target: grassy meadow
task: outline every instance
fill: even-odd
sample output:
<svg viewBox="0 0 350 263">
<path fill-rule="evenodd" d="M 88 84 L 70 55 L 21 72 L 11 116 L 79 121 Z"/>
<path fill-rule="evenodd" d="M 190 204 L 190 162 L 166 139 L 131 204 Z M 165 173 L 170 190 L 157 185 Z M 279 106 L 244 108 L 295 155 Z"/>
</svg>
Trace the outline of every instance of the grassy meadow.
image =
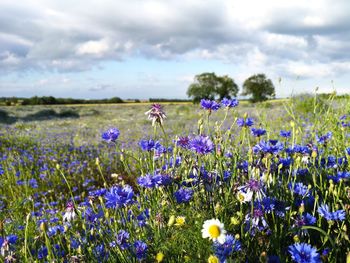
<svg viewBox="0 0 350 263">
<path fill-rule="evenodd" d="M 162 103 L 163 108 L 146 103 L 102 105 L 28 106 L 0 107 L 0 261 L 9 262 L 274 262 L 350 262 L 350 242 L 349 238 L 350 218 L 350 99 L 320 99 L 315 96 L 253 104 L 246 102 L 238 104 L 207 102 L 196 105 L 189 103 Z M 144 113 L 151 109 L 151 115 Z"/>
</svg>

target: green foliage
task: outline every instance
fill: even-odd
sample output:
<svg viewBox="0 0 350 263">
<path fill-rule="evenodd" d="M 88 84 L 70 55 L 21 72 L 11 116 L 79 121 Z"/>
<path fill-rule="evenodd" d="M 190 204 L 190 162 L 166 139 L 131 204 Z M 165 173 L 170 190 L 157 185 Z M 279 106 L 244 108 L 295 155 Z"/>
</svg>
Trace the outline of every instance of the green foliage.
<svg viewBox="0 0 350 263">
<path fill-rule="evenodd" d="M 220 100 L 225 97 L 227 98 L 236 97 L 238 92 L 238 87 L 234 80 L 226 75 L 224 76 L 218 76 L 214 73 L 204 73 L 195 76 L 195 81 L 189 87 L 187 91 L 188 97 L 192 98 L 194 102 L 198 102 L 202 99 L 209 99 L 213 100 L 215 97 L 219 97 Z"/>
<path fill-rule="evenodd" d="M 291 98 L 291 102 L 296 113 L 307 115 L 314 112 L 315 111 L 320 114 L 327 112 L 328 111 L 330 107 L 330 102 L 329 104 L 330 97 L 308 94 L 310 93 L 305 93 L 293 97 Z"/>
<path fill-rule="evenodd" d="M 266 78 L 265 74 L 257 74 L 250 77 L 244 82 L 242 95 L 245 96 L 250 95 L 252 96 L 250 100 L 253 102 L 256 102 L 268 100 L 270 98 L 274 98 L 275 96 L 275 88 L 271 80 Z"/>
</svg>

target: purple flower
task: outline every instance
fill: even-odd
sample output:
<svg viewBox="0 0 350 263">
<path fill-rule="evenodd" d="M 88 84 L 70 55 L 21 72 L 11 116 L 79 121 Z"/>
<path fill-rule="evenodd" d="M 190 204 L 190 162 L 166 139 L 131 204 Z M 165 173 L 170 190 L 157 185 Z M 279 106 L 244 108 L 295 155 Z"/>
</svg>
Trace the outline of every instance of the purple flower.
<svg viewBox="0 0 350 263">
<path fill-rule="evenodd" d="M 243 119 L 245 118 L 238 118 L 236 122 L 239 127 L 249 127 L 253 125 L 254 123 L 253 119 L 248 117 L 249 118 Z"/>
<path fill-rule="evenodd" d="M 188 203 L 191 199 L 194 193 L 194 191 L 190 189 L 182 188 L 179 189 L 179 190 L 174 193 L 176 199 L 178 203 Z"/>
<path fill-rule="evenodd" d="M 120 133 L 118 129 L 116 128 L 111 128 L 106 131 L 107 132 L 102 133 L 102 139 L 108 142 L 115 142 L 118 138 Z"/>
<path fill-rule="evenodd" d="M 293 260 L 294 261 L 298 263 L 316 263 L 321 262 L 320 256 L 317 252 L 317 250 L 310 245 L 306 243 L 297 243 L 287 247 L 289 248 L 288 250 Z"/>
<path fill-rule="evenodd" d="M 299 216 L 296 220 L 296 226 L 301 227 L 307 225 L 314 225 L 316 222 L 316 218 L 312 216 L 312 215 L 308 213 L 304 213 L 303 215 Z"/>
<path fill-rule="evenodd" d="M 38 184 L 36 179 L 33 178 L 29 180 L 28 183 L 30 186 L 30 187 L 34 188 L 38 188 Z"/>
<path fill-rule="evenodd" d="M 155 185 L 153 181 L 152 175 L 148 174 L 145 174 L 147 175 L 137 178 L 137 182 L 141 187 L 148 188 L 153 188 Z"/>
<path fill-rule="evenodd" d="M 121 207 L 126 206 L 133 203 L 135 201 L 133 200 L 134 194 L 133 189 L 128 185 L 123 186 L 125 187 L 119 186 L 113 186 L 110 190 L 106 192 L 105 196 L 106 202 L 106 207 L 109 208 L 117 208 Z"/>
<path fill-rule="evenodd" d="M 342 221 L 345 220 L 346 215 L 344 210 L 338 210 L 334 212 L 332 212 L 329 210 L 329 206 L 326 204 L 322 204 L 318 209 L 318 213 L 327 220 L 335 221 L 336 220 Z"/>
<path fill-rule="evenodd" d="M 210 111 L 216 111 L 221 107 L 220 104 L 213 100 L 202 99 L 200 102 L 201 107 L 204 109 L 206 109 Z"/>
<path fill-rule="evenodd" d="M 207 154 L 213 152 L 214 148 L 214 144 L 213 143 L 210 139 L 209 136 L 205 136 L 199 135 L 194 138 L 189 142 L 189 146 L 191 150 L 200 154 Z"/>
<path fill-rule="evenodd" d="M 146 256 L 146 255 L 148 248 L 147 244 L 142 241 L 138 240 L 134 243 L 134 248 L 135 254 L 138 260 L 141 260 L 145 258 Z"/>
<path fill-rule="evenodd" d="M 294 184 L 290 183 L 289 184 L 289 189 L 290 189 L 296 194 L 300 196 L 305 197 L 309 196 L 309 191 L 308 186 L 307 186 L 302 183 L 299 182 Z"/>
<path fill-rule="evenodd" d="M 226 234 L 226 239 L 224 243 L 222 244 L 218 243 L 220 242 L 215 242 L 213 245 L 214 251 L 216 256 L 219 258 L 220 262 L 225 262 L 226 258 L 231 256 L 233 253 L 241 250 L 241 245 L 240 241 L 236 240 L 232 235 L 228 234 L 227 236 Z"/>
<path fill-rule="evenodd" d="M 238 106 L 239 103 L 237 99 L 233 99 L 223 98 L 221 102 L 222 105 L 226 107 L 231 108 Z"/>
<path fill-rule="evenodd" d="M 166 115 L 163 109 L 162 105 L 155 103 L 156 104 L 152 104 L 151 109 L 144 114 L 148 115 L 148 119 L 152 121 L 152 126 L 153 126 L 157 123 L 161 125 L 163 124 L 163 120 L 166 118 Z"/>
<path fill-rule="evenodd" d="M 280 136 L 286 138 L 292 137 L 291 136 L 291 131 L 289 131 L 281 130 L 280 132 Z"/>
<path fill-rule="evenodd" d="M 177 141 L 176 140 L 176 145 L 177 145 L 185 149 L 186 149 L 190 146 L 189 145 L 190 140 L 188 136 L 183 136 L 185 137 L 179 137 Z"/>
<path fill-rule="evenodd" d="M 282 151 L 284 147 L 282 143 L 276 140 L 270 140 L 267 142 L 266 142 L 263 140 L 253 147 L 253 152 L 256 154 L 260 152 L 266 153 L 277 154 Z"/>
<path fill-rule="evenodd" d="M 161 146 L 161 144 L 157 141 L 155 141 L 151 139 L 149 140 L 141 140 L 139 143 L 140 146 L 143 151 L 150 151 L 155 150 Z"/>
<path fill-rule="evenodd" d="M 116 242 L 121 249 L 124 250 L 128 248 L 129 248 L 130 245 L 129 245 L 128 241 L 130 237 L 129 233 L 123 230 L 120 230 L 117 235 Z"/>
<path fill-rule="evenodd" d="M 255 128 L 251 128 L 251 134 L 256 137 L 259 137 L 266 134 L 266 130 L 265 129 Z"/>
<path fill-rule="evenodd" d="M 321 144 L 324 144 L 332 138 L 332 132 L 328 132 L 327 134 L 319 137 L 320 136 L 316 135 L 316 141 Z"/>
</svg>

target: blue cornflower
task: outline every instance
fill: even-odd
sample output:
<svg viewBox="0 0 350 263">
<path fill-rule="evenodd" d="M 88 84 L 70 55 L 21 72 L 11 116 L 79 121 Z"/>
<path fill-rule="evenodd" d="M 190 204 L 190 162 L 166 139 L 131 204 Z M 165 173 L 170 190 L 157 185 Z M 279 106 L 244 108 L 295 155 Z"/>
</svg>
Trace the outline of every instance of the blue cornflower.
<svg viewBox="0 0 350 263">
<path fill-rule="evenodd" d="M 121 250 L 125 250 L 125 249 L 129 248 L 130 244 L 129 245 L 128 241 L 130 237 L 129 233 L 128 232 L 124 230 L 120 230 L 117 235 L 116 242 L 121 249 Z"/>
<path fill-rule="evenodd" d="M 93 252 L 95 257 L 98 263 L 99 262 L 106 262 L 109 256 L 108 252 L 105 248 L 104 244 L 98 244 L 94 247 Z"/>
<path fill-rule="evenodd" d="M 337 220 L 341 221 L 345 220 L 346 215 L 344 210 L 338 210 L 334 212 L 330 212 L 329 207 L 327 204 L 322 204 L 318 209 L 318 213 L 327 220 L 333 220 L 331 221 Z"/>
<path fill-rule="evenodd" d="M 288 250 L 293 260 L 294 261 L 298 263 L 316 263 L 321 262 L 320 255 L 318 254 L 316 249 L 309 244 L 305 243 L 295 243 L 297 244 L 290 245 Z"/>
<path fill-rule="evenodd" d="M 145 176 L 139 177 L 137 178 L 137 182 L 141 187 L 148 188 L 153 188 L 155 186 L 152 176 L 153 175 L 147 174 Z"/>
<path fill-rule="evenodd" d="M 135 254 L 138 260 L 141 260 L 145 258 L 146 256 L 146 255 L 148 248 L 147 244 L 142 241 L 138 240 L 134 243 L 134 248 Z"/>
<path fill-rule="evenodd" d="M 236 240 L 232 235 L 228 234 L 226 237 L 225 241 L 222 245 L 218 242 L 214 242 L 213 246 L 215 255 L 219 258 L 220 262 L 225 262 L 226 258 L 232 255 L 233 252 L 236 252 L 241 250 L 241 245 L 240 241 Z"/>
<path fill-rule="evenodd" d="M 201 107 L 204 109 L 206 109 L 210 111 L 217 111 L 221 106 L 220 104 L 213 100 L 202 99 L 200 102 Z"/>
<path fill-rule="evenodd" d="M 328 132 L 328 133 L 319 137 L 320 136 L 316 135 L 316 141 L 321 144 L 324 144 L 332 138 L 332 132 Z"/>
<path fill-rule="evenodd" d="M 114 142 L 118 139 L 120 132 L 117 128 L 111 128 L 106 131 L 107 132 L 102 133 L 102 139 L 108 142 Z"/>
<path fill-rule="evenodd" d="M 174 193 L 176 199 L 178 203 L 188 203 L 191 199 L 194 193 L 194 191 L 190 189 L 182 188 L 179 189 L 179 190 Z"/>
<path fill-rule="evenodd" d="M 350 177 L 350 172 L 349 172 L 343 171 L 345 172 L 339 172 L 334 176 L 330 176 L 332 175 L 327 176 L 327 180 L 328 178 L 329 180 L 331 179 L 334 181 L 332 182 L 338 183 L 341 179 L 346 180 L 344 179 L 349 179 Z"/>
<path fill-rule="evenodd" d="M 251 128 L 251 134 L 256 137 L 259 137 L 266 134 L 266 130 L 265 129 L 255 128 Z"/>
<path fill-rule="evenodd" d="M 199 135 L 189 141 L 189 146 L 191 150 L 200 154 L 207 154 L 213 152 L 214 148 L 214 145 L 209 136 L 205 136 Z"/>
<path fill-rule="evenodd" d="M 44 259 L 48 256 L 48 250 L 46 246 L 42 246 L 42 247 L 38 249 L 37 256 L 39 260 Z"/>
<path fill-rule="evenodd" d="M 253 125 L 254 124 L 254 120 L 253 119 L 248 117 L 249 118 L 243 119 L 245 118 L 238 118 L 236 122 L 239 127 L 249 127 Z"/>
<path fill-rule="evenodd" d="M 177 145 L 185 149 L 188 149 L 190 140 L 188 136 L 182 136 L 178 138 L 176 142 L 176 146 Z"/>
<path fill-rule="evenodd" d="M 267 142 L 266 142 L 263 140 L 261 140 L 258 144 L 253 147 L 253 152 L 256 154 L 260 152 L 266 153 L 277 154 L 283 150 L 284 148 L 283 144 L 280 142 L 276 140 L 270 140 Z"/>
<path fill-rule="evenodd" d="M 3 175 L 4 174 L 4 170 L 1 164 L 0 165 L 0 175 Z"/>
<path fill-rule="evenodd" d="M 239 103 L 237 99 L 232 99 L 224 98 L 221 100 L 221 104 L 225 107 L 231 108 L 235 107 L 239 105 Z"/>
<path fill-rule="evenodd" d="M 106 207 L 109 208 L 118 208 L 124 206 L 126 206 L 133 203 L 135 201 L 133 200 L 134 194 L 133 189 L 128 185 L 123 186 L 125 187 L 119 186 L 113 186 L 105 195 L 106 203 Z"/>
<path fill-rule="evenodd" d="M 154 150 L 160 147 L 162 145 L 157 141 L 155 141 L 151 139 L 149 140 L 141 140 L 139 143 L 139 145 L 143 151 L 149 151 Z"/>
<path fill-rule="evenodd" d="M 307 186 L 302 183 L 299 182 L 294 184 L 290 183 L 289 182 L 288 188 L 289 186 L 289 189 L 293 191 L 296 194 L 300 196 L 305 197 L 309 196 L 310 193 L 309 192 L 308 186 Z"/>
<path fill-rule="evenodd" d="M 30 187 L 34 188 L 38 188 L 38 184 L 36 179 L 34 178 L 33 178 L 29 180 L 28 183 Z"/>
<path fill-rule="evenodd" d="M 280 136 L 286 138 L 292 137 L 291 136 L 291 131 L 289 131 L 281 130 L 280 132 Z"/>
<path fill-rule="evenodd" d="M 314 225 L 316 222 L 316 218 L 310 214 L 308 213 L 303 213 L 302 215 L 298 216 L 298 218 L 296 220 L 295 224 L 297 227 L 301 227 L 307 225 Z"/>
<path fill-rule="evenodd" d="M 250 233 L 250 234 L 254 236 L 257 232 L 261 232 L 269 229 L 269 227 L 266 220 L 264 216 L 265 212 L 263 208 L 259 203 L 255 203 L 253 213 L 249 213 L 245 216 L 245 220 L 246 228 Z"/>
<path fill-rule="evenodd" d="M 155 174 L 152 179 L 154 183 L 157 187 L 170 185 L 172 182 L 172 178 L 168 175 L 159 174 Z"/>
</svg>

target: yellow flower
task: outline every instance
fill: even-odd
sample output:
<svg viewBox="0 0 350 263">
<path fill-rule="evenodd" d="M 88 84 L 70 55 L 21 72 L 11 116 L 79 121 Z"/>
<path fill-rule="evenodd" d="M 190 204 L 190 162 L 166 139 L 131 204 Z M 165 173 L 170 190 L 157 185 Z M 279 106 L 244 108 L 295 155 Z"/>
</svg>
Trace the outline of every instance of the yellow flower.
<svg viewBox="0 0 350 263">
<path fill-rule="evenodd" d="M 208 263 L 219 263 L 219 259 L 215 256 L 214 255 L 210 255 L 208 259 Z"/>
<path fill-rule="evenodd" d="M 176 221 L 175 225 L 178 226 L 183 226 L 185 223 L 185 217 L 183 216 L 177 216 L 175 221 Z"/>
<path fill-rule="evenodd" d="M 164 254 L 162 252 L 158 252 L 156 256 L 156 261 L 158 262 L 162 262 L 164 258 Z"/>
</svg>

